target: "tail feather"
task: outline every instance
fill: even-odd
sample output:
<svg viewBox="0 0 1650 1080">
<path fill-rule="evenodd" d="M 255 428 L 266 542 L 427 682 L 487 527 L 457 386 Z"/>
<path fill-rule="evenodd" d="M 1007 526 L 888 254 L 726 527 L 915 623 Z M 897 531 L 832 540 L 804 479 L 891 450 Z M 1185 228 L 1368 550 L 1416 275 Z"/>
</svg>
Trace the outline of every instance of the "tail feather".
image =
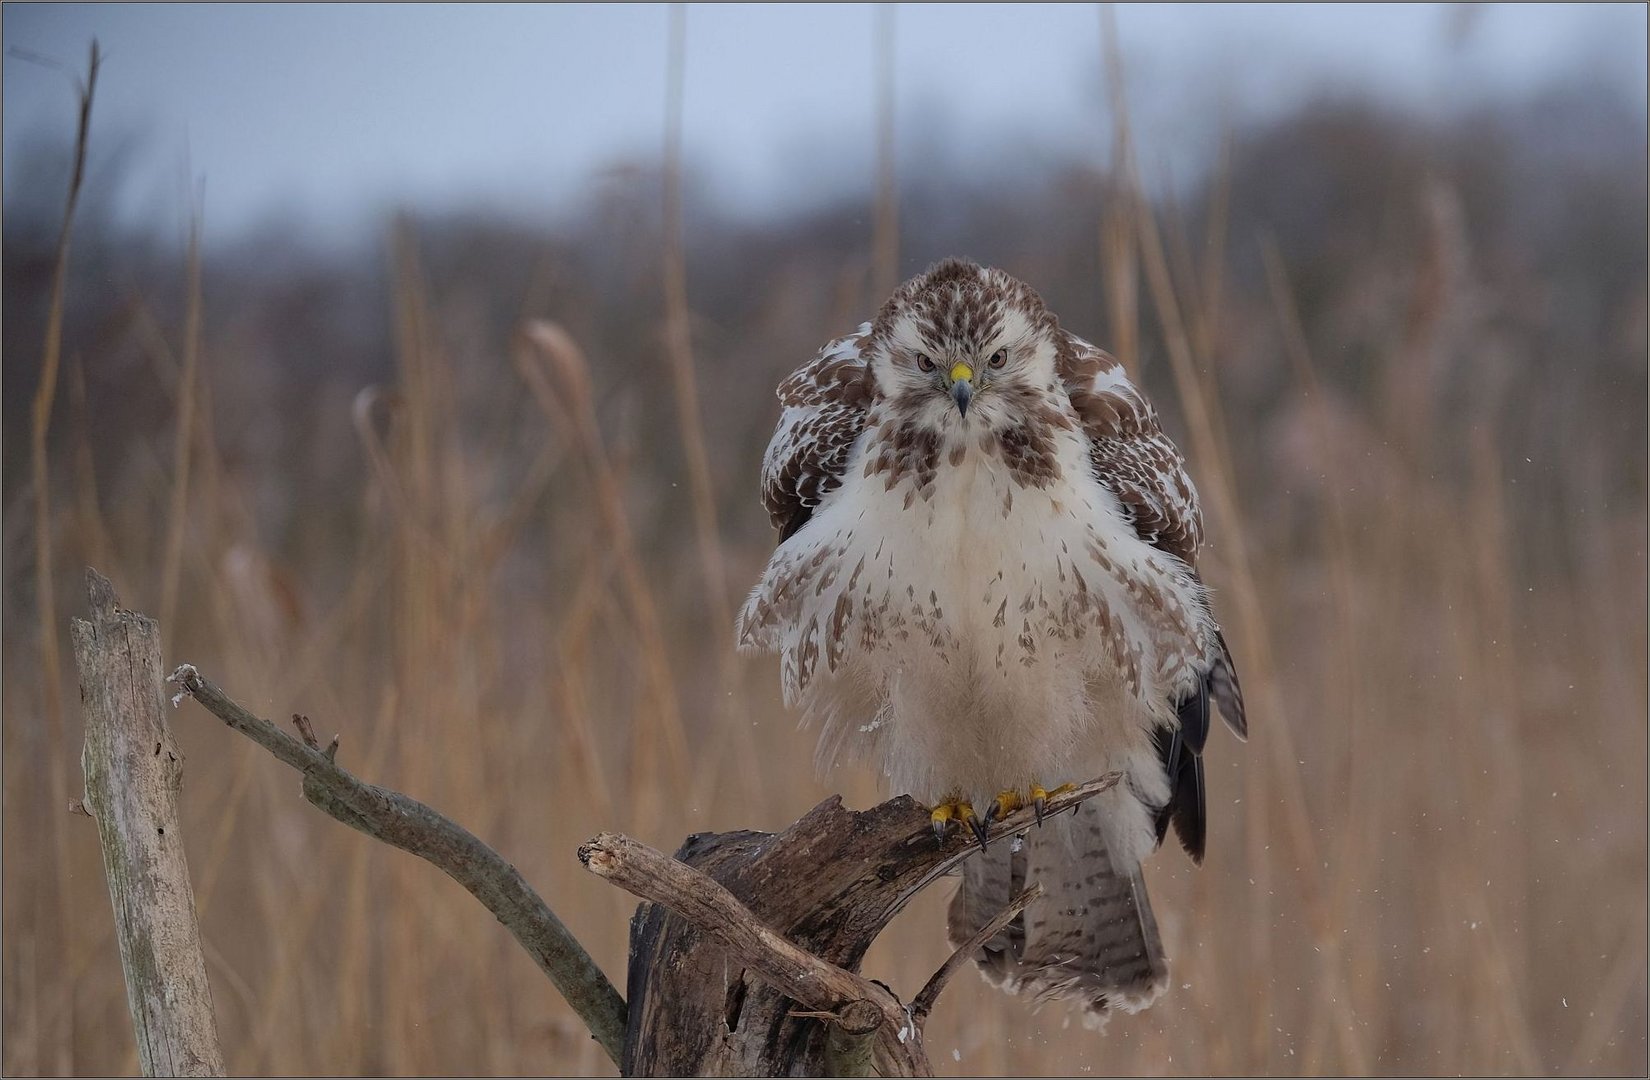
<svg viewBox="0 0 1650 1080">
<path fill-rule="evenodd" d="M 951 906 L 950 938 L 954 947 L 961 945 L 1006 904 L 1021 882 L 1042 884 L 1043 892 L 1013 923 L 974 956 L 986 978 L 1010 991 L 1027 993 L 1039 1001 L 1061 999 L 1081 1003 L 1093 1019 L 1103 1021 L 1112 1007 L 1134 1012 L 1151 1004 L 1167 985 L 1167 963 L 1137 860 L 1113 858 L 1097 808 L 1087 803 L 1073 815 L 1062 815 L 1029 832 L 1022 853 L 999 852 L 1001 844 L 965 863 L 963 882 Z"/>
<path fill-rule="evenodd" d="M 1026 860 L 1024 849 L 1015 852 L 1013 844 L 999 842 L 972 856 L 962 865 L 962 883 L 953 897 L 948 912 L 948 935 L 954 948 L 960 947 L 1007 907 L 1011 899 L 1025 888 Z M 987 981 L 1012 992 L 1017 991 L 1020 961 L 1023 953 L 1025 932 L 1023 918 L 1017 917 L 976 953 L 974 959 Z"/>
</svg>

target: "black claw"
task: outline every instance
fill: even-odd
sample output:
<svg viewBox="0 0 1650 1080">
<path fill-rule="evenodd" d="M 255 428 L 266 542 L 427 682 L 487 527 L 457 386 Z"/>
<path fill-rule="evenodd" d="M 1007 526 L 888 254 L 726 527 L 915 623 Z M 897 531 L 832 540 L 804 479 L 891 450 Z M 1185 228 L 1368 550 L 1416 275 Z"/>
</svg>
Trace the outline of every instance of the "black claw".
<svg viewBox="0 0 1650 1080">
<path fill-rule="evenodd" d="M 989 820 L 983 820 L 978 817 L 969 818 L 969 824 L 982 850 L 986 850 L 988 845 L 988 832 Z"/>
<path fill-rule="evenodd" d="M 1033 800 L 1034 815 L 1039 828 L 1043 824 L 1045 813 L 1046 799 L 1042 797 L 1038 797 Z"/>
</svg>

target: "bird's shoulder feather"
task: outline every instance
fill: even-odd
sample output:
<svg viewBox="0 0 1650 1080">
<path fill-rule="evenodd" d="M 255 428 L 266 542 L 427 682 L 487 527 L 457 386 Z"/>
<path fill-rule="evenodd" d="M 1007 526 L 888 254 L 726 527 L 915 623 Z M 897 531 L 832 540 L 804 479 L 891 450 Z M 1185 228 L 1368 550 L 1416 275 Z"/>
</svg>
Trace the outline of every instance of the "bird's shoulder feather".
<svg viewBox="0 0 1650 1080">
<path fill-rule="evenodd" d="M 852 334 L 829 343 L 810 361 L 783 380 L 776 391 L 783 411 L 762 463 L 762 501 L 783 542 L 804 526 L 824 497 L 840 485 L 854 444 L 865 428 L 868 412 L 876 394 L 875 378 L 861 346 L 870 330 L 868 323 Z"/>
<path fill-rule="evenodd" d="M 1155 410 L 1128 377 L 1119 361 L 1098 347 L 1062 330 L 1057 341 L 1056 369 L 1089 444 L 1089 456 L 1095 479 L 1115 495 L 1138 535 L 1149 544 L 1192 564 L 1202 539 L 1202 519 L 1198 499 L 1182 454 L 1161 428 Z"/>
</svg>

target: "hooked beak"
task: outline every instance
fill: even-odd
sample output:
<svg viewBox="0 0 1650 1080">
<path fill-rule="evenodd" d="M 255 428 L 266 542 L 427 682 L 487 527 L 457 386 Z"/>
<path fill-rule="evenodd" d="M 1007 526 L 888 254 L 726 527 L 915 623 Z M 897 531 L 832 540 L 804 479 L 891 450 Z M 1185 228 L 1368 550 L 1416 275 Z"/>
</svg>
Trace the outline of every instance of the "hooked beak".
<svg viewBox="0 0 1650 1080">
<path fill-rule="evenodd" d="M 949 370 L 950 393 L 961 415 L 965 417 L 974 391 L 972 384 L 973 370 L 968 364 L 959 362 Z"/>
</svg>

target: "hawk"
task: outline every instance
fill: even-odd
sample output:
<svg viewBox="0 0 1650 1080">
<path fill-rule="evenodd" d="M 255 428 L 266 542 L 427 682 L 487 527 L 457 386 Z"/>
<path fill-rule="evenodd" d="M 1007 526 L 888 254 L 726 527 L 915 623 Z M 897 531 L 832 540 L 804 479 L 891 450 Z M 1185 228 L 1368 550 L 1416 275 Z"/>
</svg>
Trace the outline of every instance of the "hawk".
<svg viewBox="0 0 1650 1080">
<path fill-rule="evenodd" d="M 1195 862 L 1205 852 L 1206 808 L 1202 760 L 1212 702 L 1240 739 L 1247 729 L 1236 670 L 1194 564 L 1204 527 L 1183 457 L 1161 430 L 1154 410 L 1111 355 L 1064 330 L 1034 289 L 1003 272 L 953 258 L 902 284 L 871 321 L 829 345 L 777 388 L 783 413 L 762 464 L 762 498 L 781 540 L 736 620 L 740 649 L 779 654 L 786 703 L 820 726 L 819 765 L 860 757 L 882 766 L 894 788 L 932 805 L 936 830 L 971 827 L 983 848 L 967 861 L 947 919 L 950 940 L 961 946 L 1029 883 L 1042 883 L 1043 894 L 973 957 L 988 979 L 1015 993 L 1080 1002 L 1092 1019 L 1148 1006 L 1167 984 L 1167 963 L 1143 885 L 1141 863 L 1172 830 Z M 1021 843 L 986 845 L 991 820 L 1072 783 L 1114 771 L 1123 777 L 1112 789 L 1028 831 Z"/>
</svg>

